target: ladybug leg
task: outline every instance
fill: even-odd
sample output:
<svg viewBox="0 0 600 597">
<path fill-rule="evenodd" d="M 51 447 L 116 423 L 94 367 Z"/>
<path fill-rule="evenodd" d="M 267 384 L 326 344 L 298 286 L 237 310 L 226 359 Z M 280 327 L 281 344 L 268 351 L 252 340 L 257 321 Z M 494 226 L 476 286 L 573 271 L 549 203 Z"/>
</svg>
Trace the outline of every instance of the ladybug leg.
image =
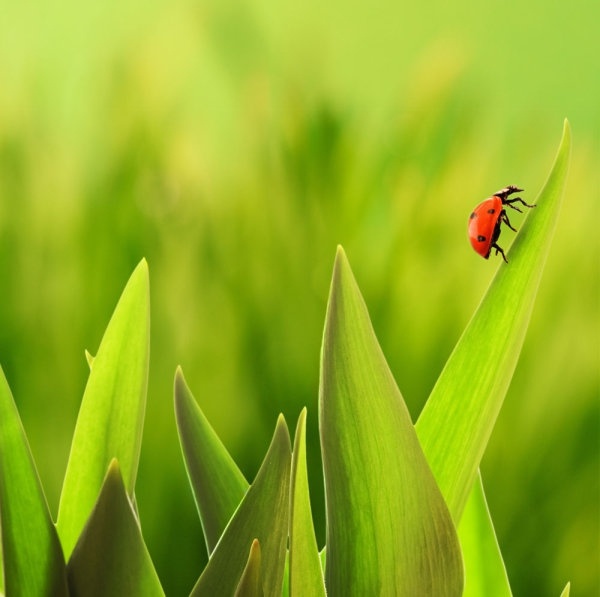
<svg viewBox="0 0 600 597">
<path fill-rule="evenodd" d="M 512 230 L 516 232 L 517 230 L 512 226 L 506 213 L 503 209 L 501 213 L 500 220 L 503 222 Z"/>
<path fill-rule="evenodd" d="M 504 263 L 508 263 L 508 261 L 502 248 L 500 247 L 495 243 L 494 243 L 490 246 L 495 249 L 495 255 L 501 254 L 503 259 L 506 262 Z"/>
<path fill-rule="evenodd" d="M 523 205 L 529 208 L 533 208 L 537 206 L 535 205 L 526 203 L 522 198 L 518 197 L 511 199 L 506 199 L 502 202 L 507 205 L 513 209 L 522 213 L 522 210 L 515 206 L 513 203 L 518 202 L 519 202 Z"/>
</svg>

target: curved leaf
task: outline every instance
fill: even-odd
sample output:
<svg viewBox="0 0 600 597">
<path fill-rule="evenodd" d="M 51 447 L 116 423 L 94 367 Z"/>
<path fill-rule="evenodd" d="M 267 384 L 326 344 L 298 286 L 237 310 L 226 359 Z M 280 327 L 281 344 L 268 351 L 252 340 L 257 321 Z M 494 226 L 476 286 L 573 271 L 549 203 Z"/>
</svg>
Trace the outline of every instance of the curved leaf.
<svg viewBox="0 0 600 597">
<path fill-rule="evenodd" d="M 7 595 L 17 595 L 25 597 L 56 596 L 68 596 L 65 563 L 57 533 L 49 512 L 45 497 L 13 397 L 3 372 L 0 367 L 0 523 L 4 576 L 4 587 Z"/>
<path fill-rule="evenodd" d="M 459 521 L 477 472 L 484 451 L 514 371 L 523 342 L 558 217 L 570 159 L 571 134 L 569 123 L 565 121 L 563 135 L 552 171 L 536 202 L 537 208 L 530 211 L 510 250 L 508 264 L 500 263 L 499 268 L 486 294 L 448 360 L 415 426 L 425 454 L 455 521 Z"/>
<path fill-rule="evenodd" d="M 291 461 L 291 447 L 288 429 L 282 416 L 280 416 L 268 451 L 254 481 L 230 521 L 193 590 L 191 596 L 233 595 L 245 568 L 251 543 L 256 539 L 260 542 L 262 555 L 261 575 L 262 573 L 264 594 L 269 597 L 280 597 L 282 587 L 288 530 L 289 506 L 289 484 Z"/>
<path fill-rule="evenodd" d="M 176 419 L 179 437 L 186 468 L 200 517 L 209 554 L 213 551 L 227 524 L 250 486 L 197 404 L 185 381 L 182 370 L 178 368 L 175 375 L 174 398 Z"/>
<path fill-rule="evenodd" d="M 118 458 L 128 494 L 133 496 L 141 443 L 146 397 L 149 350 L 149 305 L 148 270 L 146 261 L 142 260 L 129 279 L 107 328 L 96 356 L 90 364 L 91 368 L 78 416 L 60 500 L 57 527 L 67 559 L 95 503 L 108 466 L 113 458 Z"/>
<path fill-rule="evenodd" d="M 457 535 L 450 515 L 424 456 L 406 407 L 374 334 L 366 307 L 341 246 L 337 252 L 327 311 L 322 351 L 320 395 L 320 430 L 325 480 L 327 519 L 327 551 L 326 586 L 329 595 L 357 596 L 374 595 L 460 595 L 463 583 L 463 570 Z"/>
<path fill-rule="evenodd" d="M 320 559 L 314 529 L 310 501 L 306 463 L 306 407 L 301 413 L 298 421 L 294 443 L 292 462 L 290 502 L 289 561 L 289 596 L 294 597 L 300 597 L 308 595 L 312 597 L 325 597 L 325 589 Z"/>
<path fill-rule="evenodd" d="M 123 595 L 129 597 L 143 597 L 164 596 L 159 580 L 144 542 L 136 515 L 126 491 L 117 461 L 113 460 L 110 465 L 97 502 L 73 552 L 67 567 L 69 586 L 72 596 L 83 595 L 87 597 L 104 597 L 108 595 Z"/>
</svg>

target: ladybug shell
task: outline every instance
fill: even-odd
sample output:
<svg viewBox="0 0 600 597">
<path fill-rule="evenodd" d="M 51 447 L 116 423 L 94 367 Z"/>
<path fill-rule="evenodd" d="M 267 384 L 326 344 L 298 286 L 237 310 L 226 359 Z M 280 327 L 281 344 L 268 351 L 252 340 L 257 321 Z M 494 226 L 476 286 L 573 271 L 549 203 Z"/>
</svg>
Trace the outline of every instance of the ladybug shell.
<svg viewBox="0 0 600 597">
<path fill-rule="evenodd" d="M 496 196 L 492 196 L 476 206 L 470 216 L 468 230 L 470 241 L 474 250 L 487 260 L 489 256 L 492 244 L 497 240 L 499 233 L 499 228 L 500 218 L 503 208 L 502 202 L 500 198 Z"/>
</svg>

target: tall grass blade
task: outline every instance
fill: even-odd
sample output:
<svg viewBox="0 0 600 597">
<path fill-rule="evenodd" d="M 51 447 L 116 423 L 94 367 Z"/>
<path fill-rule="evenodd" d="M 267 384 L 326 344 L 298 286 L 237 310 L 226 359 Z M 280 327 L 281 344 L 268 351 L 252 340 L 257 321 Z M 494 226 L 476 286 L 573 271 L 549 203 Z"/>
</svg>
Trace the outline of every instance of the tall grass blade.
<svg viewBox="0 0 600 597">
<path fill-rule="evenodd" d="M 480 462 L 513 374 L 521 350 L 558 217 L 570 159 L 571 135 L 569 123 L 565 121 L 563 135 L 553 167 L 547 181 L 535 202 L 537 207 L 530 211 L 508 254 L 509 264 L 500 263 L 499 268 L 488 290 L 448 360 L 416 424 L 417 432 L 426 456 L 455 521 L 460 521 L 464 507 L 476 477 Z"/>
<path fill-rule="evenodd" d="M 296 430 L 292 459 L 290 502 L 289 561 L 289 596 L 294 597 L 301 597 L 307 595 L 314 597 L 325 597 L 326 593 L 320 559 L 314 529 L 310 501 L 306 460 L 306 408 L 301 411 Z"/>
<path fill-rule="evenodd" d="M 320 412 L 319 421 L 325 481 L 327 518 L 327 547 L 326 588 L 330 596 L 401 595 L 457 596 L 462 592 L 463 570 L 457 535 L 449 512 L 424 456 L 404 401 L 396 385 L 373 331 L 367 310 L 343 250 L 339 247 L 335 262 L 323 339 L 319 404 Z"/>
<path fill-rule="evenodd" d="M 252 542 L 256 539 L 261 543 L 261 572 L 265 597 L 280 597 L 282 589 L 289 523 L 289 485 L 291 462 L 291 447 L 289 433 L 283 417 L 280 416 L 268 451 L 256 477 L 226 528 L 191 594 L 194 597 L 210 597 L 234 594 L 247 563 L 248 555 Z"/>
<path fill-rule="evenodd" d="M 68 558 L 96 501 L 108 467 L 113 458 L 118 459 L 128 496 L 133 497 L 141 444 L 146 398 L 149 352 L 149 292 L 148 269 L 146 261 L 142 260 L 131 276 L 114 311 L 90 370 L 76 425 L 60 500 L 57 526 L 65 554 Z"/>
<path fill-rule="evenodd" d="M 213 551 L 231 517 L 241 501 L 249 486 L 245 478 L 200 409 L 186 383 L 182 370 L 178 367 L 175 378 L 174 395 L 175 413 L 180 442 L 188 475 L 200 517 L 209 554 Z"/>
<path fill-rule="evenodd" d="M 13 397 L 3 372 L 0 367 L 0 527 L 2 548 L 0 566 L 4 568 L 4 589 L 7 596 L 35 597 L 50 595 L 59 597 L 68 595 L 65 562 L 56 530 L 48 509 L 46 500 Z"/>
<path fill-rule="evenodd" d="M 117 461 L 112 460 L 98 499 L 68 563 L 68 577 L 71 594 L 89 597 L 105 597 L 109 595 L 121 595 L 129 597 L 163 597 L 164 593 L 142 536 L 138 520 L 125 487 Z"/>
</svg>

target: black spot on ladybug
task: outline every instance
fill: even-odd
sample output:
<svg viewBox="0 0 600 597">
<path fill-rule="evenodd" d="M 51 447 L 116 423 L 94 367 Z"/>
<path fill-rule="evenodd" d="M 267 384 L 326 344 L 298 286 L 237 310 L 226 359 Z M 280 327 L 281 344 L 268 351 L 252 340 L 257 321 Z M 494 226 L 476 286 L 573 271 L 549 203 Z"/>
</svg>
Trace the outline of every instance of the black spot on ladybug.
<svg viewBox="0 0 600 597">
<path fill-rule="evenodd" d="M 470 219 L 473 219 L 477 217 L 477 214 L 474 212 L 473 211 L 470 215 Z"/>
<path fill-rule="evenodd" d="M 480 242 L 484 242 L 486 241 L 486 237 L 482 235 L 478 235 L 477 237 L 477 241 Z"/>
<path fill-rule="evenodd" d="M 493 214 L 497 211 L 493 208 L 491 208 L 487 210 L 487 213 L 492 214 Z"/>
</svg>

